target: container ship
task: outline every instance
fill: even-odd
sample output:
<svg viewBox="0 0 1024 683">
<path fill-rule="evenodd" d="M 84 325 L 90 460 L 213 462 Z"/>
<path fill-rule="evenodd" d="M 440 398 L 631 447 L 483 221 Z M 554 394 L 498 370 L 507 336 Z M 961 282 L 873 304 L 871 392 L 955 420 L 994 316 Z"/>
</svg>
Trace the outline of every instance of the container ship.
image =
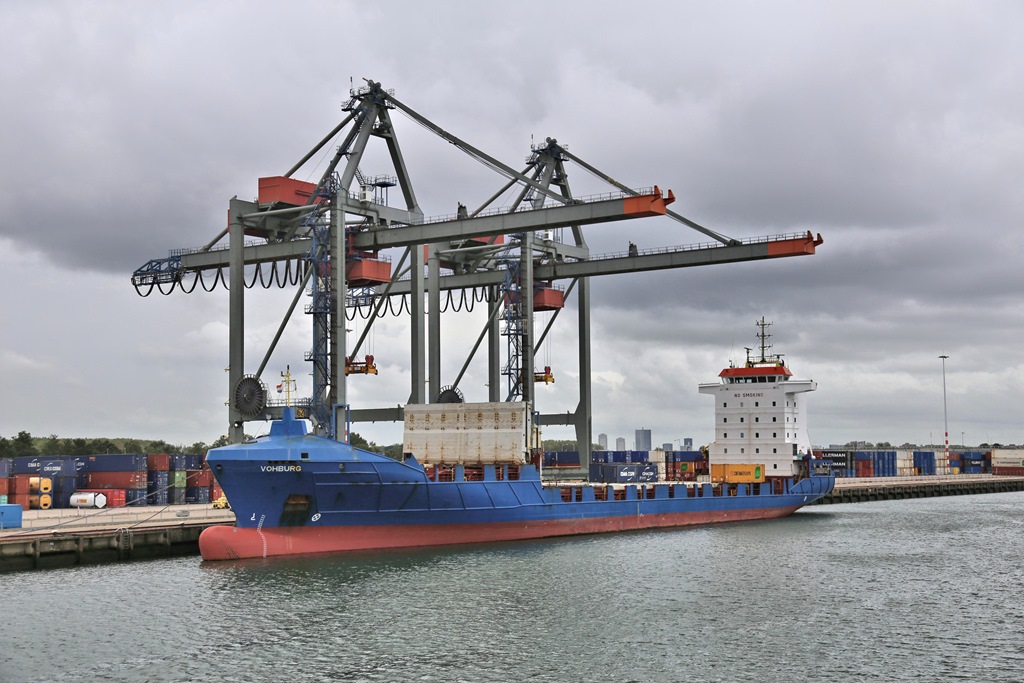
<svg viewBox="0 0 1024 683">
<path fill-rule="evenodd" d="M 404 455 L 401 461 L 307 433 L 306 423 L 286 409 L 282 420 L 273 422 L 267 436 L 209 451 L 206 461 L 236 511 L 236 526 L 210 526 L 198 540 L 204 561 L 516 540 L 785 517 L 833 490 L 835 479 L 831 473 L 817 474 L 810 468 L 810 445 L 796 395 L 816 388 L 812 381 L 795 381 L 780 357 L 765 355 L 766 323 L 761 322 L 762 357 L 721 371 L 719 383 L 700 385 L 700 391 L 715 396 L 716 439 L 709 449 L 710 483 L 633 479 L 629 484 L 587 480 L 547 482 L 542 478 L 542 454 L 529 446 L 537 441 L 526 403 L 455 403 L 405 406 Z"/>
</svg>

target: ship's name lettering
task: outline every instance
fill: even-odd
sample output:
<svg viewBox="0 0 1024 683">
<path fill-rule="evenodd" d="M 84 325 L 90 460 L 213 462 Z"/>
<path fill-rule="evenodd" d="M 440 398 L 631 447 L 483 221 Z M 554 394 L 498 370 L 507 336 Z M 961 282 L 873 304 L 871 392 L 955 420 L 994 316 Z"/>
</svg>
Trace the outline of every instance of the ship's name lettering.
<svg viewBox="0 0 1024 683">
<path fill-rule="evenodd" d="M 734 396 L 736 398 L 742 398 L 763 397 L 765 393 L 761 392 L 743 392 L 739 393 L 735 393 Z"/>
<path fill-rule="evenodd" d="M 265 465 L 260 468 L 262 472 L 301 472 L 301 465 Z"/>
</svg>

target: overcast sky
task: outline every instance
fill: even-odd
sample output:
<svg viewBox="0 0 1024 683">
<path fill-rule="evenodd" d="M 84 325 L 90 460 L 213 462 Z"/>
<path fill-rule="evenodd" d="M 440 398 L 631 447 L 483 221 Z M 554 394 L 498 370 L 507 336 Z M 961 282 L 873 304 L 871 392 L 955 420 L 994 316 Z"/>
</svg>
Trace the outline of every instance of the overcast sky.
<svg viewBox="0 0 1024 683">
<path fill-rule="evenodd" d="M 227 292 L 139 296 L 129 282 L 135 268 L 176 248 L 201 246 L 220 230 L 230 197 L 254 198 L 258 177 L 282 174 L 341 120 L 352 79 L 372 78 L 439 125 L 518 169 L 532 144 L 554 136 L 576 154 L 626 184 L 674 190 L 674 211 L 736 239 L 811 230 L 825 238 L 816 256 L 611 277 L 593 281 L 594 435 L 624 436 L 631 447 L 635 428 L 650 427 L 655 445 L 688 437 L 705 444 L 713 435 L 713 403 L 696 390 L 755 342 L 755 321 L 763 315 L 795 375 L 819 382 L 804 402 L 812 442 L 819 446 L 853 440 L 940 443 L 943 429 L 943 354 L 951 441 L 1024 443 L 1024 192 L 1024 5 L 1014 2 L 520 2 L 511 4 L 439 2 L 61 2 L 8 0 L 0 4 L 0 307 L 0 435 L 160 438 L 176 444 L 213 440 L 227 429 Z M 453 213 L 458 202 L 478 206 L 505 181 L 397 113 L 393 117 L 421 206 L 428 216 Z M 381 376 L 352 378 L 349 387 L 355 408 L 403 404 L 409 393 L 407 324 L 385 317 L 371 337 Z M 660 217 L 594 227 L 586 233 L 593 253 L 706 242 L 707 237 Z M 538 407 L 545 412 L 569 412 L 577 406 L 574 315 L 564 312 L 537 363 L 552 366 L 556 383 L 538 387 Z M 247 299 L 247 372 L 255 371 L 292 293 L 262 290 Z M 267 369 L 270 384 L 288 364 L 308 395 L 311 322 L 298 313 Z M 482 322 L 479 311 L 446 322 L 442 384 L 451 384 Z M 477 362 L 460 385 L 468 400 L 487 400 L 485 367 Z M 569 166 L 576 196 L 605 190 L 581 168 Z M 402 439 L 394 427 L 354 427 L 383 444 Z"/>
</svg>

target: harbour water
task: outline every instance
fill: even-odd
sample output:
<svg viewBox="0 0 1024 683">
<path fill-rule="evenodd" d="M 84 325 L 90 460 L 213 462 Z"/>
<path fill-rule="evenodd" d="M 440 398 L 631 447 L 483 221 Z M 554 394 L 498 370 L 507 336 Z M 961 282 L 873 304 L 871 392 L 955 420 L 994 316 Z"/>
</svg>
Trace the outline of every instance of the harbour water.
<svg viewBox="0 0 1024 683">
<path fill-rule="evenodd" d="M 206 564 L 187 558 L 9 574 L 0 577 L 0 681 L 250 682 L 257 681 L 787 681 L 1022 681 L 1024 675 L 1024 614 L 1019 606 L 1024 573 L 1024 492 L 810 507 L 784 520 L 425 551 Z"/>
</svg>

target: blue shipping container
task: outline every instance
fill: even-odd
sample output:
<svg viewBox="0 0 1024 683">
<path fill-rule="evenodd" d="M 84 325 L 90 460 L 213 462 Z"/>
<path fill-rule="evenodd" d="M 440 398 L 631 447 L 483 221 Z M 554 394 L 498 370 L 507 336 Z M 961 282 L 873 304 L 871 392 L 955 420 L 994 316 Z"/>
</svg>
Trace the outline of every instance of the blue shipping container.
<svg viewBox="0 0 1024 683">
<path fill-rule="evenodd" d="M 193 487 L 184 489 L 185 493 L 185 503 L 210 503 L 210 489 L 207 487 Z"/>
<path fill-rule="evenodd" d="M 170 464 L 169 466 L 170 470 L 185 470 L 190 469 L 187 467 L 186 454 L 170 454 Z"/>
<path fill-rule="evenodd" d="M 135 506 L 144 506 L 148 504 L 147 491 L 146 489 L 126 489 L 126 505 Z"/>
<path fill-rule="evenodd" d="M 146 454 L 101 454 L 87 457 L 87 467 L 89 472 L 118 472 L 147 471 L 148 461 Z"/>
<path fill-rule="evenodd" d="M 23 511 L 22 506 L 17 504 L 0 504 L 0 529 L 13 529 L 22 527 Z"/>
<path fill-rule="evenodd" d="M 168 471 L 148 471 L 148 483 L 151 490 L 162 488 L 167 488 L 170 484 L 170 476 Z"/>
<path fill-rule="evenodd" d="M 8 478 L 11 473 L 11 465 L 12 463 L 11 459 L 5 458 L 0 458 L 0 478 Z"/>
</svg>

